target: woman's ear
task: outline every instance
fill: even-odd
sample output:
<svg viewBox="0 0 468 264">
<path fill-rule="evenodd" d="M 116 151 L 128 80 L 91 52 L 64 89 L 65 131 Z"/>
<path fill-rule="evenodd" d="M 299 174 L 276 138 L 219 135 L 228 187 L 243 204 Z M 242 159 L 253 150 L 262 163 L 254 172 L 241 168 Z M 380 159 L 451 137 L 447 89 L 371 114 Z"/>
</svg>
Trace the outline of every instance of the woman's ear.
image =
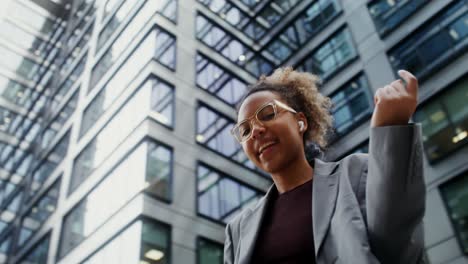
<svg viewBox="0 0 468 264">
<path fill-rule="evenodd" d="M 303 133 L 307 130 L 308 126 L 307 120 L 305 116 L 302 112 L 298 112 L 300 113 L 297 113 L 297 117 L 299 129 L 299 132 Z"/>
</svg>

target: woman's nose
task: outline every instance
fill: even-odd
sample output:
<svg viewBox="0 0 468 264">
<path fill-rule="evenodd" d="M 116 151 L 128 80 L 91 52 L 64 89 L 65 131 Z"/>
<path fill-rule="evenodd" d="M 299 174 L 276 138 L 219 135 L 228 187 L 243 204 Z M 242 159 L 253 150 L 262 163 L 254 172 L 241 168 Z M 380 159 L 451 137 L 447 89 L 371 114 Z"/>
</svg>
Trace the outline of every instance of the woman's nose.
<svg viewBox="0 0 468 264">
<path fill-rule="evenodd" d="M 260 134 L 264 133 L 265 129 L 265 126 L 259 121 L 255 119 L 254 119 L 251 124 L 252 128 L 252 138 L 255 138 Z"/>
</svg>

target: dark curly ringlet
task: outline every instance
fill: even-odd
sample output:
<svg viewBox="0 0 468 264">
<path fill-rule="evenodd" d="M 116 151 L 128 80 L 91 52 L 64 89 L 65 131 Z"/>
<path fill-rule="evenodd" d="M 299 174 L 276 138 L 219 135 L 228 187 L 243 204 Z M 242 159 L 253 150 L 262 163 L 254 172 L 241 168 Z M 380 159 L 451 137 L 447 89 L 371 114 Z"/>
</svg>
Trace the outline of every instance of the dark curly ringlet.
<svg viewBox="0 0 468 264">
<path fill-rule="evenodd" d="M 327 132 L 332 128 L 333 118 L 330 112 L 332 105 L 331 99 L 323 95 L 318 90 L 319 78 L 311 73 L 294 71 L 291 67 L 277 68 L 270 76 L 262 75 L 256 83 L 250 86 L 247 92 L 239 102 L 237 106 L 237 114 L 239 111 L 240 107 L 245 99 L 256 92 L 265 91 L 270 91 L 278 94 L 287 104 L 298 112 L 302 112 L 305 116 L 309 125 L 304 135 L 304 145 L 317 145 L 324 150 L 327 145 Z"/>
</svg>

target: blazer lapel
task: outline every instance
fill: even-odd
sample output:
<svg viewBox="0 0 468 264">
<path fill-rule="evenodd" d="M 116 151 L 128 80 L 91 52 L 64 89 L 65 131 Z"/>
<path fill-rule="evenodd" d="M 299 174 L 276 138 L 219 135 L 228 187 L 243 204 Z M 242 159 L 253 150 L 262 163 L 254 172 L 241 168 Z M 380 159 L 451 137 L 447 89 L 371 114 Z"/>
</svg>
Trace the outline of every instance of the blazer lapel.
<svg viewBox="0 0 468 264">
<path fill-rule="evenodd" d="M 256 240 L 259 232 L 262 220 L 272 196 L 273 192 L 274 184 L 269 189 L 267 193 L 259 202 L 256 207 L 252 210 L 250 214 L 246 215 L 242 220 L 240 226 L 241 226 L 239 244 L 239 264 L 249 264 L 255 245 Z"/>
<path fill-rule="evenodd" d="M 315 253 L 317 256 L 329 227 L 331 218 L 335 208 L 336 198 L 337 196 L 339 171 L 335 172 L 339 167 L 338 163 L 326 163 L 320 160 L 315 159 L 314 177 L 313 182 L 312 203 L 313 229 Z"/>
</svg>

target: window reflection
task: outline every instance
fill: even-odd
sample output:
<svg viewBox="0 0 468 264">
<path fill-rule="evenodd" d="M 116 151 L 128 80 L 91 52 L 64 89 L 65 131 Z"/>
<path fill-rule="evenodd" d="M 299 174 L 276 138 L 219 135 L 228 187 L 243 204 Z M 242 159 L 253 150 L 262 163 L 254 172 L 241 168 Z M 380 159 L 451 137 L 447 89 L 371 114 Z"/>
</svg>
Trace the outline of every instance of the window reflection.
<svg viewBox="0 0 468 264">
<path fill-rule="evenodd" d="M 25 57 L 7 48 L 0 46 L 0 54 L 2 54 L 3 58 L 0 62 L 0 66 L 1 66 L 7 70 L 17 74 L 21 77 L 27 80 L 32 78 L 36 74 L 39 69 L 40 65 L 34 60 L 30 58 Z"/>
<path fill-rule="evenodd" d="M 35 11 L 26 4 L 22 3 L 22 1 L 10 1 L 8 7 L 8 14 L 9 18 L 13 20 L 20 21 L 25 24 L 36 32 L 40 32 L 49 37 L 51 37 L 55 30 L 59 25 L 60 20 L 54 20 L 54 18 L 42 15 Z"/>
<path fill-rule="evenodd" d="M 139 89 L 112 118 L 105 126 L 82 151 L 74 160 L 72 174 L 69 189 L 69 194 L 73 192 L 115 149 L 143 120 L 148 114 L 150 107 L 151 90 L 147 89 Z"/>
<path fill-rule="evenodd" d="M 64 219 L 60 252 L 60 256 L 62 257 L 74 248 L 112 216 L 116 212 L 120 210 L 138 193 L 144 191 L 153 195 L 166 201 L 170 200 L 171 189 L 170 187 L 172 171 L 172 153 L 169 149 L 149 140 L 145 140 L 140 144 L 120 162 L 105 177 L 82 201 L 66 215 Z M 132 174 L 132 178 L 127 176 Z"/>
<path fill-rule="evenodd" d="M 466 171 L 465 173 L 440 186 L 440 191 L 445 203 L 448 213 L 448 215 L 453 225 L 454 230 L 460 244 L 460 246 L 464 254 L 468 254 L 468 210 L 466 206 L 466 201 L 468 198 L 468 174 Z"/>
<path fill-rule="evenodd" d="M 251 169 L 256 169 L 256 167 L 247 157 L 243 151 L 241 146 L 230 133 L 230 131 L 234 125 L 233 121 L 225 117 L 204 105 L 200 105 L 197 110 L 197 130 L 196 139 L 197 143 L 201 144 L 214 151 Z"/>
<path fill-rule="evenodd" d="M 349 30 L 347 28 L 343 28 L 336 33 L 329 39 L 323 43 L 309 55 L 307 55 L 304 61 L 298 65 L 298 69 L 319 75 L 324 80 L 329 79 L 348 63 L 358 56 L 354 46 Z"/>
<path fill-rule="evenodd" d="M 107 243 L 98 251 L 86 259 L 83 264 L 119 263 L 163 264 L 167 264 L 171 263 L 171 255 L 170 257 L 171 246 L 170 235 L 171 231 L 169 226 L 160 223 L 155 220 L 145 218 L 137 221 L 128 227 L 117 236 Z M 125 250 L 120 249 L 125 248 Z"/>
<path fill-rule="evenodd" d="M 468 35 L 468 2 L 459 0 L 455 1 L 446 8 L 435 15 L 433 19 L 424 24 L 395 47 L 391 49 L 388 53 L 391 64 L 395 70 L 406 69 L 412 72 L 420 79 L 426 78 L 440 66 L 443 66 L 451 62 L 458 54 L 462 54 L 468 42 L 464 41 Z"/>
<path fill-rule="evenodd" d="M 422 124 L 423 142 L 425 151 L 430 162 L 435 162 L 445 157 L 468 142 L 468 108 L 466 104 L 468 100 L 468 76 L 464 76 L 463 78 L 457 81 L 441 94 L 432 98 L 417 110 L 413 117 L 415 121 Z"/>
<path fill-rule="evenodd" d="M 21 264 L 42 264 L 47 263 L 49 246 L 50 240 L 50 233 L 49 233 L 36 244 L 19 262 Z"/>
<path fill-rule="evenodd" d="M 252 16 L 243 11 L 234 4 L 225 0 L 219 0 L 215 1 L 207 0 L 197 0 L 215 13 L 222 19 L 226 21 L 240 31 L 244 33 L 248 36 L 253 39 L 259 39 L 263 37 L 267 31 L 267 28 L 261 23 L 255 20 L 255 16 Z"/>
<path fill-rule="evenodd" d="M 3 263 L 6 263 L 6 260 L 10 250 L 12 241 L 13 239 L 13 233 L 11 232 L 10 234 L 6 236 L 6 238 L 2 241 L 0 243 L 0 261 L 3 261 Z"/>
<path fill-rule="evenodd" d="M 14 80 L 7 78 L 0 74 L 0 90 L 1 96 L 10 102 L 15 104 L 26 109 L 30 107 L 37 99 L 39 97 L 39 93 L 33 88 Z"/>
<path fill-rule="evenodd" d="M 147 1 L 142 8 L 130 22 L 113 43 L 105 52 L 93 68 L 91 75 L 90 86 L 90 91 L 94 88 L 98 82 L 118 59 L 127 48 L 151 17 L 158 6 L 159 1 Z M 156 34 L 155 43 L 153 43 L 152 50 L 148 50 L 145 57 L 150 58 L 150 54 L 154 54 L 155 59 L 173 70 L 175 66 L 175 38 L 159 28 L 157 26 L 152 32 Z M 153 34 L 148 35 L 154 38 Z"/>
<path fill-rule="evenodd" d="M 368 6 L 369 11 L 378 31 L 381 36 L 384 36 L 402 23 L 410 16 L 423 6 L 429 2 L 429 0 L 395 0 L 391 1 L 385 0 L 377 0 L 371 2 Z"/>
<path fill-rule="evenodd" d="M 218 221 L 223 223 L 227 223 L 231 220 L 243 209 L 257 202 L 261 198 L 262 194 L 258 191 L 248 186 L 234 180 L 230 176 L 214 170 L 203 164 L 199 164 L 197 168 L 197 190 L 198 204 L 197 212 L 202 216 L 212 220 Z"/>
<path fill-rule="evenodd" d="M 137 14 L 142 11 L 139 10 L 141 6 L 145 1 L 141 0 L 137 1 L 128 1 L 116 0 L 114 1 L 108 1 L 105 6 L 105 13 L 102 19 L 108 19 L 105 23 L 103 28 L 99 34 L 98 38 L 97 53 L 101 49 L 108 39 L 110 39 L 113 34 L 120 25 L 125 22 L 133 20 L 133 15 Z M 144 8 L 149 8 L 153 7 L 157 11 L 154 11 L 175 22 L 177 5 L 177 0 L 165 0 L 161 1 L 156 1 L 149 7 Z M 109 16 L 111 13 L 113 14 L 109 19 Z M 113 10 L 117 7 L 116 11 Z"/>
<path fill-rule="evenodd" d="M 233 106 L 235 106 L 247 90 L 247 84 L 233 74 L 228 72 L 213 61 L 210 60 L 205 56 L 199 53 L 196 58 L 196 85 L 209 92 L 223 101 Z"/>
<path fill-rule="evenodd" d="M 265 58 L 238 40 L 214 23 L 203 16 L 199 13 L 196 19 L 196 38 L 200 41 L 221 54 L 227 59 L 241 67 L 244 67 L 248 72 L 257 77 L 258 77 L 262 74 L 269 74 L 273 69 L 273 64 Z"/>
<path fill-rule="evenodd" d="M 173 86 L 161 80 L 154 76 L 150 76 L 138 89 L 144 90 L 151 90 L 150 103 L 150 107 L 152 111 L 151 116 L 153 117 L 159 122 L 167 126 L 173 126 L 174 99 L 175 101 Z M 118 80 L 122 81 L 124 78 L 128 78 L 128 74 L 133 72 L 126 71 L 124 76 L 118 77 L 116 74 L 115 81 L 111 80 L 110 83 L 116 85 L 106 85 L 86 108 L 83 113 L 83 117 L 80 132 L 80 138 L 84 136 L 87 132 L 100 118 L 105 112 L 120 95 L 126 87 L 126 86 L 123 82 L 117 83 Z M 137 59 L 142 59 L 145 57 L 144 52 L 140 52 L 136 58 Z M 132 58 L 128 60 L 132 62 Z"/>
<path fill-rule="evenodd" d="M 333 103 L 332 113 L 334 118 L 334 122 L 335 134 L 332 140 L 336 140 L 339 137 L 349 132 L 358 125 L 367 120 L 372 113 L 373 110 L 372 99 L 370 92 L 370 88 L 367 79 L 364 74 L 360 74 L 342 87 L 335 93 L 330 96 Z"/>
<path fill-rule="evenodd" d="M 280 63 L 285 61 L 288 57 L 304 45 L 333 20 L 337 17 L 341 10 L 341 8 L 337 0 L 319 0 L 321 1 L 316 1 L 312 4 L 293 21 L 292 24 L 280 32 L 271 43 L 267 45 L 267 50 L 268 54 L 272 55 L 278 59 Z"/>
<path fill-rule="evenodd" d="M 57 180 L 43 196 L 31 207 L 23 218 L 18 241 L 18 246 L 20 247 L 24 245 L 30 238 L 45 222 L 53 212 L 55 212 L 58 200 L 59 193 L 60 187 L 60 180 Z"/>
<path fill-rule="evenodd" d="M 175 64 L 175 39 L 170 37 L 164 32 L 156 28 L 155 30 L 151 31 L 130 56 L 117 70 L 109 81 L 105 85 L 102 89 L 103 89 L 95 99 L 97 101 L 94 106 L 89 105 L 85 112 L 85 116 L 93 115 L 100 116 L 105 110 L 130 83 L 140 71 L 152 58 L 149 54 L 153 54 L 158 47 L 156 43 L 156 38 L 164 38 L 165 42 L 170 44 L 165 44 L 167 50 L 160 56 L 167 56 L 171 57 L 170 64 L 162 64 L 174 70 Z M 86 123 L 83 130 L 87 130 L 90 125 Z M 152 57 L 158 61 L 159 61 L 159 57 Z M 81 131 L 82 136 L 84 131 Z M 95 110 L 91 110 L 92 107 Z"/>
<path fill-rule="evenodd" d="M 222 264 L 223 262 L 223 244 L 219 243 L 203 238 L 198 238 L 197 241 L 197 248 L 198 264 Z"/>
</svg>

